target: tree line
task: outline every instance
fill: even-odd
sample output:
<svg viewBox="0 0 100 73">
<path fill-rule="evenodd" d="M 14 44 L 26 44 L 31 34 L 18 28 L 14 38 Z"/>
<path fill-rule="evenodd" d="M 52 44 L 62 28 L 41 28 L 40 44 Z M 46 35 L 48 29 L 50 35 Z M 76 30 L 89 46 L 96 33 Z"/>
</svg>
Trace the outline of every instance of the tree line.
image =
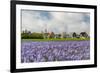
<svg viewBox="0 0 100 73">
<path fill-rule="evenodd" d="M 26 30 L 21 33 L 21 38 L 24 39 L 40 39 L 53 38 L 60 38 L 58 39 L 63 38 L 89 38 L 89 36 L 86 32 L 82 32 L 79 34 L 78 34 L 75 32 L 74 32 L 71 34 L 66 34 L 66 32 L 65 32 L 61 34 L 56 34 L 53 32 L 49 33 L 45 33 L 41 32 L 42 33 L 33 32 L 33 33 L 29 31 L 26 31 Z"/>
</svg>

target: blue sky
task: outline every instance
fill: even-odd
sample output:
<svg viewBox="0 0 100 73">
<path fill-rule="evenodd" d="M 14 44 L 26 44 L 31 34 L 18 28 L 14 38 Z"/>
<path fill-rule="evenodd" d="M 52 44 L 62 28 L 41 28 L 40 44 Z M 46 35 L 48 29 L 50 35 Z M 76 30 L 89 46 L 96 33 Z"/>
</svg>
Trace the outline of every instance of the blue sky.
<svg viewBox="0 0 100 73">
<path fill-rule="evenodd" d="M 46 11 L 42 11 L 42 13 L 40 10 L 40 14 L 38 15 L 40 15 L 40 19 L 45 21 L 46 20 L 51 20 L 52 18 L 50 13 Z"/>
<path fill-rule="evenodd" d="M 88 33 L 89 33 L 90 29 L 90 14 L 88 13 L 84 13 L 80 12 L 82 13 L 68 12 L 55 12 L 51 11 L 53 12 L 47 11 L 42 11 L 26 10 L 22 10 L 22 15 L 21 13 L 22 17 L 22 30 L 25 30 L 26 29 L 32 32 L 40 32 L 45 30 L 46 29 L 49 31 L 47 32 L 52 32 L 52 31 L 56 33 L 66 32 L 68 33 L 75 32 L 79 33 L 84 31 Z"/>
</svg>

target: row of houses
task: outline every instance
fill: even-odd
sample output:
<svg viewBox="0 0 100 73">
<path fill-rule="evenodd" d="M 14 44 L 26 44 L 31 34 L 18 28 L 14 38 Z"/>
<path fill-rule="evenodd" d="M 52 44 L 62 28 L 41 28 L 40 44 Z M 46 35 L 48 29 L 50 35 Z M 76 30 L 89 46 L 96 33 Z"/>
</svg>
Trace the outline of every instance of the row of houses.
<svg viewBox="0 0 100 73">
<path fill-rule="evenodd" d="M 75 32 L 68 34 L 65 32 L 64 32 L 60 34 L 55 34 L 54 32 L 50 32 L 48 33 L 43 33 L 43 37 L 46 38 L 89 38 L 89 36 L 86 32 L 82 32 L 79 34 L 75 33 Z"/>
</svg>

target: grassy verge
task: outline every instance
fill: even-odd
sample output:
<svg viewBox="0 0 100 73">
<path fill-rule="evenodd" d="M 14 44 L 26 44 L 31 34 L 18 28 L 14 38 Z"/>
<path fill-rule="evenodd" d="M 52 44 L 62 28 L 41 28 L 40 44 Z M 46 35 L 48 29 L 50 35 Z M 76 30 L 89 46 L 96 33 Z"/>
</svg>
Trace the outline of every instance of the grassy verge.
<svg viewBox="0 0 100 73">
<path fill-rule="evenodd" d="M 90 40 L 90 38 L 84 38 L 86 39 L 78 38 L 68 38 L 64 39 L 66 38 L 60 39 L 56 39 L 52 38 L 54 39 L 22 39 L 22 41 L 81 41 L 86 40 Z"/>
</svg>

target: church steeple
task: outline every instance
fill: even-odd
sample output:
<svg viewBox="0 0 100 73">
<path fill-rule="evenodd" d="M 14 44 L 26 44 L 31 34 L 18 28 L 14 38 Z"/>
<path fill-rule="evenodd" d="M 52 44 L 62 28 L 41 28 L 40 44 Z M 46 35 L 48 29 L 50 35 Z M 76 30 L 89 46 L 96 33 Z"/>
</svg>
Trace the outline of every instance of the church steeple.
<svg viewBox="0 0 100 73">
<path fill-rule="evenodd" d="M 48 32 L 47 29 L 47 24 L 45 24 L 45 28 L 44 32 L 47 33 Z"/>
</svg>

